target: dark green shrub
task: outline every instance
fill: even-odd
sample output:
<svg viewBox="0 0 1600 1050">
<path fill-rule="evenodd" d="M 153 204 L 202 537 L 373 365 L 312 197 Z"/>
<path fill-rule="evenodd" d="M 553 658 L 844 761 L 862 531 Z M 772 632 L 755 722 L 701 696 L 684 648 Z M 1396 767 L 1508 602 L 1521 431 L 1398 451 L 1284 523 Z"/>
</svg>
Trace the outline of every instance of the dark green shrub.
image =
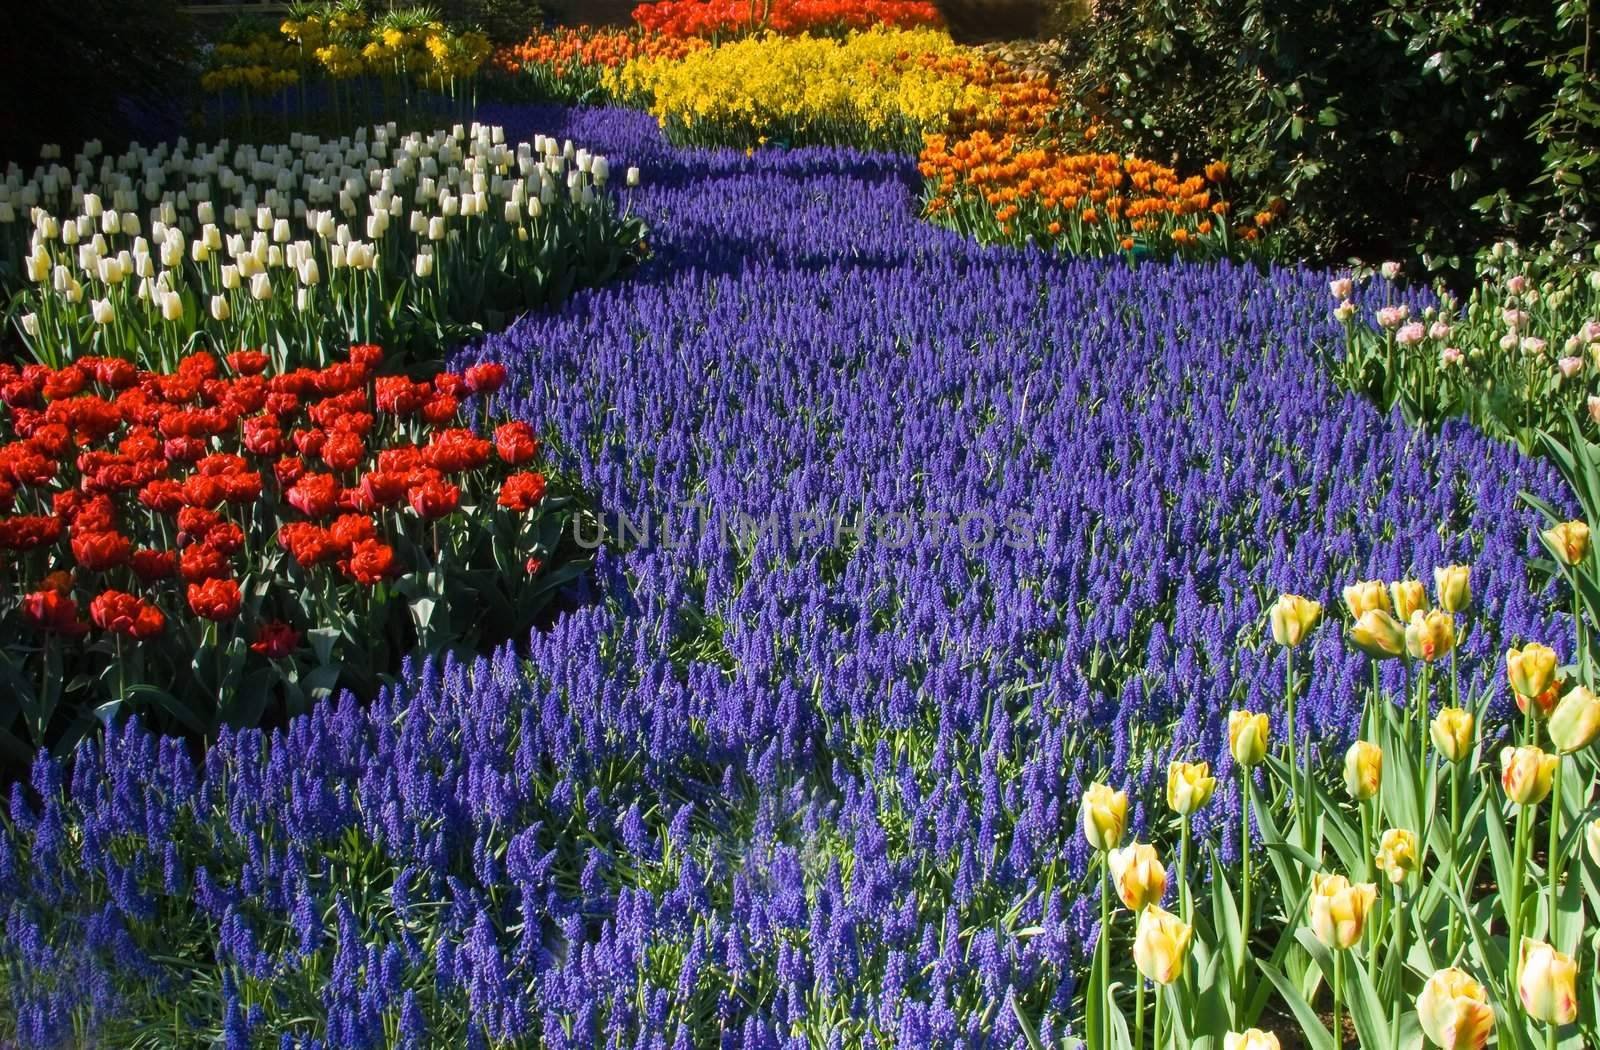
<svg viewBox="0 0 1600 1050">
<path fill-rule="evenodd" d="M 1123 144 L 1187 167 L 1226 156 L 1245 190 L 1285 196 L 1300 249 L 1318 258 L 1413 256 L 1430 269 L 1463 273 L 1476 249 L 1497 235 L 1532 240 L 1550 236 L 1553 222 L 1587 231 L 1593 205 L 1589 188 L 1600 111 L 1586 57 L 1588 31 L 1583 2 L 1549 3 L 1525 0 L 1491 4 L 1460 0 L 1227 0 L 1199 5 L 1183 0 L 1101 0 L 1091 25 L 1080 31 L 1080 84 L 1086 104 Z"/>
</svg>

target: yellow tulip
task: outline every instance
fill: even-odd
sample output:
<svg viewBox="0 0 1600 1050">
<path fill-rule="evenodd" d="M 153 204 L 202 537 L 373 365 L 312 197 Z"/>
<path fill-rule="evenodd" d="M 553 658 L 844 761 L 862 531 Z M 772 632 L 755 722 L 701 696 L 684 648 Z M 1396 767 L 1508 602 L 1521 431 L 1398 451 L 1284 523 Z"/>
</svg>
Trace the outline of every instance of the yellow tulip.
<svg viewBox="0 0 1600 1050">
<path fill-rule="evenodd" d="M 1555 1026 L 1571 1023 L 1577 1016 L 1576 982 L 1577 966 L 1575 959 L 1545 943 L 1524 936 L 1520 946 L 1518 976 L 1518 991 L 1524 1009 L 1533 1019 Z"/>
<path fill-rule="evenodd" d="M 1586 558 L 1590 545 L 1590 530 L 1587 524 L 1580 520 L 1571 520 L 1541 531 L 1541 537 L 1558 561 L 1567 566 L 1577 565 Z"/>
<path fill-rule="evenodd" d="M 1174 761 L 1169 763 L 1167 783 L 1167 801 L 1170 809 L 1183 816 L 1194 813 L 1208 802 L 1216 788 L 1216 779 L 1210 775 L 1208 762 L 1193 763 Z"/>
<path fill-rule="evenodd" d="M 1388 594 L 1382 580 L 1367 580 L 1343 587 L 1343 597 L 1352 618 L 1359 620 L 1370 611 L 1390 612 L 1391 608 Z"/>
<path fill-rule="evenodd" d="M 1509 682 L 1515 692 L 1526 698 L 1536 698 L 1545 692 L 1553 682 L 1557 661 L 1555 650 L 1538 643 L 1530 643 L 1519 649 L 1507 649 L 1506 663 Z"/>
<path fill-rule="evenodd" d="M 1439 970 L 1428 979 L 1417 1001 L 1417 1010 L 1420 1024 L 1427 1038 L 1442 1050 L 1482 1050 L 1494 1028 L 1495 1018 L 1484 987 L 1464 971 L 1452 967 Z"/>
<path fill-rule="evenodd" d="M 1320 873 L 1313 875 L 1313 887 L 1308 909 L 1310 925 L 1314 934 L 1325 946 L 1335 950 L 1347 949 L 1359 941 L 1368 914 L 1376 898 L 1376 887 L 1373 883 L 1353 884 L 1343 875 Z"/>
<path fill-rule="evenodd" d="M 1440 610 L 1418 611 L 1413 612 L 1405 629 L 1406 647 L 1412 658 L 1431 663 L 1445 656 L 1453 649 L 1455 642 L 1454 622 L 1450 614 Z"/>
<path fill-rule="evenodd" d="M 1158 984 L 1169 985 L 1182 976 L 1192 936 L 1192 928 L 1178 917 L 1153 904 L 1142 912 L 1137 923 L 1134 947 L 1134 960 L 1139 971 L 1144 977 Z"/>
<path fill-rule="evenodd" d="M 1135 843 L 1127 847 L 1110 851 L 1107 857 L 1113 883 L 1119 897 L 1128 908 L 1136 913 L 1149 906 L 1159 904 L 1166 890 L 1166 873 L 1154 848 L 1145 844 Z"/>
<path fill-rule="evenodd" d="M 1600 698 L 1580 684 L 1566 694 L 1557 705 L 1549 718 L 1548 729 L 1553 744 L 1560 753 L 1572 753 L 1587 747 L 1600 733 Z"/>
<path fill-rule="evenodd" d="M 1460 762 L 1470 757 L 1474 744 L 1475 716 L 1470 712 L 1456 707 L 1445 707 L 1438 712 L 1430 723 L 1430 735 L 1436 749 L 1449 762 Z"/>
<path fill-rule="evenodd" d="M 1388 612 L 1382 609 L 1370 609 L 1362 614 L 1348 632 L 1351 642 L 1372 658 L 1381 660 L 1399 657 L 1406 652 L 1406 635 L 1404 627 Z"/>
<path fill-rule="evenodd" d="M 1508 799 L 1520 805 L 1537 805 L 1549 794 L 1560 757 L 1547 754 L 1535 746 L 1506 747 L 1501 753 L 1502 785 Z"/>
<path fill-rule="evenodd" d="M 1585 838 L 1587 849 L 1591 859 L 1596 865 L 1600 865 L 1600 817 L 1589 823 L 1586 828 Z"/>
<path fill-rule="evenodd" d="M 1127 794 L 1100 783 L 1093 783 L 1085 793 L 1082 802 L 1082 817 L 1085 836 L 1091 847 L 1098 851 L 1112 850 L 1121 841 L 1126 825 L 1128 803 Z"/>
<path fill-rule="evenodd" d="M 1322 608 L 1320 603 L 1293 594 L 1284 594 L 1279 597 L 1269 611 L 1269 619 L 1274 640 L 1280 645 L 1287 647 L 1297 647 L 1314 628 L 1321 618 Z"/>
<path fill-rule="evenodd" d="M 1434 568 L 1437 604 L 1445 611 L 1453 614 L 1465 611 L 1471 604 L 1470 567 L 1463 565 L 1453 565 Z"/>
<path fill-rule="evenodd" d="M 1265 758 L 1270 728 L 1266 714 L 1241 711 L 1230 712 L 1228 724 L 1230 751 L 1236 763 L 1248 769 L 1261 763 Z"/>
<path fill-rule="evenodd" d="M 1394 581 L 1390 586 L 1393 603 L 1393 611 L 1397 619 L 1404 623 L 1408 623 L 1415 612 L 1425 610 L 1427 606 L 1426 590 L 1421 580 Z"/>
<path fill-rule="evenodd" d="M 1380 841 L 1380 848 L 1375 857 L 1377 865 L 1385 874 L 1392 884 L 1401 884 L 1419 866 L 1416 837 L 1408 830 L 1392 828 L 1384 831 Z"/>
<path fill-rule="evenodd" d="M 1251 1028 L 1242 1033 L 1227 1032 L 1224 1039 L 1224 1050 L 1281 1050 L 1279 1040 L 1274 1034 L 1255 1028 Z"/>
<path fill-rule="evenodd" d="M 1351 798 L 1358 802 L 1365 801 L 1376 795 L 1381 785 L 1383 753 L 1380 747 L 1369 742 L 1358 740 L 1348 748 L 1344 762 L 1344 780 L 1347 791 Z"/>
</svg>

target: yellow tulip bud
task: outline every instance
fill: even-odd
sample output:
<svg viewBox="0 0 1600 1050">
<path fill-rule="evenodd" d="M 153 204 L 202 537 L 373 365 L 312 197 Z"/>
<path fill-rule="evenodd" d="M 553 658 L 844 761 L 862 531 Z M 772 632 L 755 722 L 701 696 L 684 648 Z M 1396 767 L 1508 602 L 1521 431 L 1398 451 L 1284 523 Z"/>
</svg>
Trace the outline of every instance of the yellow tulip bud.
<svg viewBox="0 0 1600 1050">
<path fill-rule="evenodd" d="M 1390 612 L 1391 607 L 1388 593 L 1382 581 L 1378 580 L 1367 580 L 1343 587 L 1343 598 L 1353 619 L 1360 620 L 1367 612 L 1374 611 Z"/>
<path fill-rule="evenodd" d="M 1552 743 L 1559 752 L 1572 753 L 1587 747 L 1600 733 L 1600 698 L 1580 684 L 1563 697 L 1550 715 L 1548 729 Z"/>
<path fill-rule="evenodd" d="M 1575 959 L 1546 943 L 1524 937 L 1519 948 L 1518 989 L 1523 1008 L 1531 1018 L 1555 1026 L 1572 1023 L 1577 1017 L 1576 983 L 1577 967 Z"/>
<path fill-rule="evenodd" d="M 1380 660 L 1399 657 L 1406 652 L 1406 630 L 1390 613 L 1382 609 L 1370 609 L 1361 615 L 1347 633 L 1351 642 L 1372 658 Z"/>
<path fill-rule="evenodd" d="M 1484 987 L 1464 971 L 1452 967 L 1438 971 L 1429 978 L 1417 1000 L 1417 1010 L 1421 1027 L 1428 1039 L 1442 1050 L 1482 1050 L 1494 1028 L 1495 1018 Z"/>
<path fill-rule="evenodd" d="M 1121 841 L 1126 825 L 1128 801 L 1125 793 L 1095 782 L 1085 792 L 1082 802 L 1082 818 L 1085 837 L 1093 849 L 1100 851 L 1112 850 Z"/>
<path fill-rule="evenodd" d="M 1454 648 L 1455 638 L 1453 619 L 1450 614 L 1439 610 L 1416 610 L 1411 616 L 1405 630 L 1407 649 L 1412 658 L 1431 663 L 1447 655 Z"/>
<path fill-rule="evenodd" d="M 1127 847 L 1111 850 L 1107 857 L 1113 884 L 1124 905 L 1136 913 L 1151 905 L 1159 904 L 1166 890 L 1166 873 L 1154 848 L 1145 844 L 1135 843 Z"/>
<path fill-rule="evenodd" d="M 1600 817 L 1587 824 L 1585 836 L 1587 849 L 1591 859 L 1596 865 L 1600 865 Z"/>
<path fill-rule="evenodd" d="M 1279 1040 L 1274 1034 L 1255 1028 L 1251 1028 L 1242 1033 L 1227 1032 L 1224 1039 L 1224 1050 L 1281 1050 Z"/>
<path fill-rule="evenodd" d="M 1247 768 L 1260 764 L 1265 758 L 1270 728 L 1266 714 L 1241 711 L 1230 712 L 1228 726 L 1231 755 L 1238 764 Z"/>
<path fill-rule="evenodd" d="M 1541 537 L 1556 559 L 1563 565 L 1574 566 L 1583 561 L 1588 554 L 1590 543 L 1590 530 L 1587 524 L 1580 520 L 1571 520 L 1541 531 Z"/>
<path fill-rule="evenodd" d="M 1408 623 L 1415 612 L 1427 609 L 1426 591 L 1421 580 L 1406 580 L 1393 582 L 1391 588 L 1394 615 L 1403 623 Z"/>
<path fill-rule="evenodd" d="M 1194 813 L 1208 802 L 1216 788 L 1216 779 L 1209 774 L 1209 763 L 1191 763 L 1175 761 L 1169 763 L 1167 783 L 1167 801 L 1170 809 L 1183 816 Z"/>
<path fill-rule="evenodd" d="M 1380 747 L 1370 742 L 1357 740 L 1347 751 L 1344 763 L 1344 780 L 1347 791 L 1352 799 L 1359 802 L 1368 800 L 1377 794 L 1381 783 L 1383 754 Z"/>
<path fill-rule="evenodd" d="M 1139 972 L 1146 978 L 1160 985 L 1170 985 L 1182 976 L 1192 936 L 1192 928 L 1178 917 L 1152 904 L 1141 913 L 1137 924 L 1134 946 L 1134 959 Z"/>
<path fill-rule="evenodd" d="M 1346 950 L 1359 941 L 1369 911 L 1376 898 L 1376 887 L 1373 883 L 1353 884 L 1343 875 L 1320 873 L 1315 873 L 1308 911 L 1312 932 L 1325 946 L 1335 950 Z"/>
<path fill-rule="evenodd" d="M 1507 747 L 1501 752 L 1502 786 L 1508 798 L 1519 805 L 1536 805 L 1549 795 L 1559 760 L 1557 755 L 1548 755 L 1539 748 L 1532 746 Z"/>
<path fill-rule="evenodd" d="M 1380 847 L 1375 857 L 1377 865 L 1385 874 L 1392 884 L 1401 884 L 1417 868 L 1419 863 L 1416 838 L 1409 830 L 1392 828 L 1384 831 L 1380 841 Z"/>
<path fill-rule="evenodd" d="M 1286 594 L 1280 596 L 1269 611 L 1269 619 L 1274 640 L 1280 645 L 1288 647 L 1297 647 L 1321 619 L 1321 604 L 1296 595 Z"/>
<path fill-rule="evenodd" d="M 1449 762 L 1460 762 L 1470 757 L 1474 745 L 1475 717 L 1471 712 L 1459 708 L 1445 707 L 1436 714 L 1430 725 L 1430 735 L 1437 750 Z"/>
<path fill-rule="evenodd" d="M 1453 565 L 1434 568 L 1437 604 L 1445 611 L 1454 614 L 1465 611 L 1471 604 L 1470 575 L 1470 567 L 1462 565 Z"/>
<path fill-rule="evenodd" d="M 1512 689 L 1521 696 L 1527 698 L 1536 698 L 1545 693 L 1553 681 L 1558 657 L 1553 649 L 1537 643 L 1530 643 L 1519 649 L 1508 649 L 1506 656 L 1507 673 Z"/>
</svg>

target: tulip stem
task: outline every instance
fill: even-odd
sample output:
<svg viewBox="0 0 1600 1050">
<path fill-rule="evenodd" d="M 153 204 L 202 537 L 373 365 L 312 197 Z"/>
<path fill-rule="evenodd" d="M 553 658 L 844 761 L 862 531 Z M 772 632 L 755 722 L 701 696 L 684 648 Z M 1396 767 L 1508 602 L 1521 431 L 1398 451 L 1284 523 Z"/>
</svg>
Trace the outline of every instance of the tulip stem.
<svg viewBox="0 0 1600 1050">
<path fill-rule="evenodd" d="M 1332 986 L 1333 1002 L 1332 1018 L 1333 1042 L 1335 1050 L 1339 1050 L 1342 1045 L 1342 1033 L 1341 1008 L 1343 976 L 1343 950 L 1334 951 L 1334 970 Z"/>
<path fill-rule="evenodd" d="M 1449 859 L 1452 870 L 1459 879 L 1460 872 L 1460 766 L 1461 762 L 1451 762 L 1450 767 L 1449 785 L 1450 799 L 1450 855 Z M 1448 952 L 1453 966 L 1460 943 L 1461 930 L 1459 909 L 1451 908 L 1447 943 Z"/>
<path fill-rule="evenodd" d="M 1135 980 L 1136 989 L 1135 1000 L 1135 1017 L 1134 1050 L 1143 1050 L 1144 1044 L 1144 1015 L 1145 979 L 1143 975 L 1136 973 Z M 1156 999 L 1159 1003 L 1159 992 Z"/>
<path fill-rule="evenodd" d="M 1295 683 L 1293 663 L 1293 649 L 1285 648 L 1286 673 L 1285 696 L 1286 700 L 1290 790 L 1292 795 L 1292 808 L 1298 827 L 1297 834 L 1302 847 L 1308 842 L 1304 825 L 1303 802 L 1297 753 Z"/>
<path fill-rule="evenodd" d="M 1191 835 L 1191 815 L 1185 812 L 1181 817 L 1181 829 L 1179 867 L 1178 873 L 1181 905 L 1184 922 L 1193 925 L 1193 910 L 1191 893 L 1188 881 L 1188 871 Z M 1159 1011 L 1159 996 L 1156 1007 Z"/>
<path fill-rule="evenodd" d="M 1508 972 L 1507 987 L 1513 989 L 1518 987 L 1518 958 L 1520 953 L 1522 896 L 1527 847 L 1527 805 L 1519 805 L 1516 821 L 1512 881 L 1510 889 L 1510 910 L 1508 918 Z"/>
<path fill-rule="evenodd" d="M 1096 1013 L 1100 1018 L 1105 1034 L 1109 1034 L 1109 1010 L 1110 1004 L 1109 987 L 1110 923 L 1109 897 L 1112 891 L 1108 852 L 1101 852 L 1103 874 L 1100 901 L 1100 928 L 1098 950 L 1099 978 L 1092 993 L 1098 997 L 1099 1008 Z"/>
<path fill-rule="evenodd" d="M 1164 990 L 1158 986 L 1155 990 L 1153 1008 L 1154 1012 L 1153 1029 L 1153 1046 L 1158 1050 L 1163 1045 L 1162 1038 Z"/>
<path fill-rule="evenodd" d="M 1238 954 L 1239 990 L 1239 1012 L 1238 1021 L 1241 1026 L 1244 1022 L 1245 997 L 1244 992 L 1247 973 L 1246 961 L 1249 954 L 1248 947 L 1251 929 L 1250 907 L 1251 903 L 1250 848 L 1250 769 L 1241 766 L 1242 821 L 1241 854 L 1240 858 L 1242 887 L 1240 918 L 1240 941 Z"/>
<path fill-rule="evenodd" d="M 1549 819 L 1549 837 L 1547 867 L 1549 889 L 1547 934 L 1552 941 L 1556 941 L 1556 928 L 1560 872 L 1560 835 L 1562 795 L 1562 769 L 1558 760 L 1552 780 L 1551 805 Z"/>
</svg>

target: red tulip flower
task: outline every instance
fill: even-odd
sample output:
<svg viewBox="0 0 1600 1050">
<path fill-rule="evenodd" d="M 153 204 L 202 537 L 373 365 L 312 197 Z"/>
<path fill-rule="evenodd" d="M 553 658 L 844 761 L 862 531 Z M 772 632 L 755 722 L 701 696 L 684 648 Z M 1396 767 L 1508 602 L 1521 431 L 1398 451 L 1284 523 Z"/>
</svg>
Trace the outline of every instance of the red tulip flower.
<svg viewBox="0 0 1600 1050">
<path fill-rule="evenodd" d="M 483 395 L 493 393 L 502 387 L 507 377 L 506 368 L 496 363 L 482 363 L 468 368 L 464 374 L 465 385 L 473 394 Z"/>
<path fill-rule="evenodd" d="M 272 659 L 281 659 L 293 653 L 301 641 L 302 633 L 293 629 L 290 625 L 280 622 L 271 622 L 261 625 L 257 630 L 255 639 L 250 645 L 251 650 Z"/>
<path fill-rule="evenodd" d="M 395 557 L 393 549 L 388 545 L 377 540 L 365 540 L 353 548 L 347 571 L 352 579 L 365 586 L 374 586 L 395 572 Z"/>
<path fill-rule="evenodd" d="M 539 443 L 532 426 L 523 421 L 513 421 L 501 425 L 494 431 L 494 443 L 497 452 L 502 461 L 511 466 L 519 466 L 532 460 L 538 453 Z"/>
<path fill-rule="evenodd" d="M 432 520 L 444 517 L 454 512 L 459 505 L 460 491 L 456 485 L 436 479 L 431 479 L 423 483 L 412 487 L 409 493 L 409 503 L 413 510 L 421 517 L 427 520 Z"/>
<path fill-rule="evenodd" d="M 107 571 L 125 564 L 131 556 L 133 550 L 131 540 L 117 532 L 108 530 L 73 534 L 71 545 L 74 557 L 80 566 L 90 571 Z"/>
<path fill-rule="evenodd" d="M 518 513 L 526 512 L 538 506 L 544 497 L 546 489 L 546 480 L 542 474 L 535 472 L 522 472 L 509 476 L 502 485 L 498 498 L 498 505 Z"/>
<path fill-rule="evenodd" d="M 24 621 L 41 630 L 69 636 L 80 636 L 88 630 L 88 624 L 79 619 L 79 609 L 76 601 L 56 589 L 45 589 L 25 595 L 22 600 L 21 611 Z"/>
<path fill-rule="evenodd" d="M 138 640 L 144 640 L 160 634 L 165 625 L 165 618 L 160 609 L 134 595 L 114 590 L 107 590 L 94 598 L 90 605 L 90 615 L 97 626 L 109 633 Z"/>
<path fill-rule="evenodd" d="M 200 583 L 191 583 L 186 590 L 190 608 L 198 616 L 216 622 L 231 620 L 237 615 L 242 603 L 242 596 L 237 582 L 230 578 L 212 578 Z"/>
</svg>

